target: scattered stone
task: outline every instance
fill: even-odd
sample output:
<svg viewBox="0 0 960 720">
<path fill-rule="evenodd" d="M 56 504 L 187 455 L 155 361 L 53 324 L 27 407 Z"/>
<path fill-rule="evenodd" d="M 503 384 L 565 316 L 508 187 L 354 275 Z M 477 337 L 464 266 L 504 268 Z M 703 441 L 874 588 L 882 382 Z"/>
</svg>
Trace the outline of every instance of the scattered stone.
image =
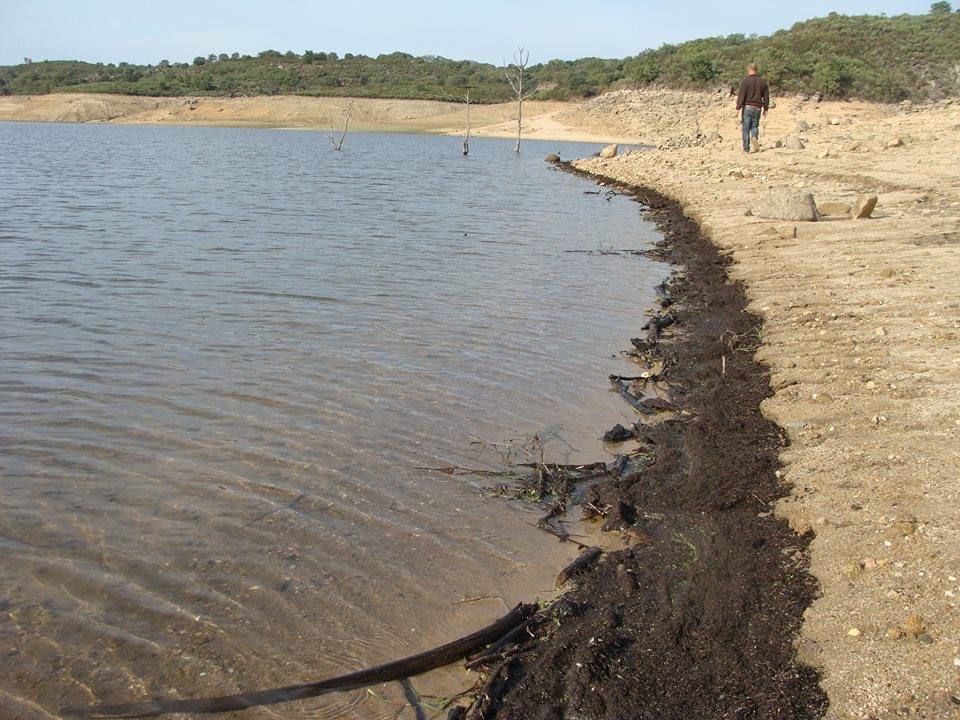
<svg viewBox="0 0 960 720">
<path fill-rule="evenodd" d="M 913 535 L 916 531 L 917 525 L 916 520 L 906 519 L 895 522 L 890 526 L 885 534 L 888 537 L 894 538 L 901 537 L 907 537 Z"/>
<path fill-rule="evenodd" d="M 913 112 L 916 110 L 915 106 L 913 102 L 909 100 L 905 100 L 898 104 L 898 108 L 901 112 L 908 113 Z"/>
<path fill-rule="evenodd" d="M 778 237 L 781 239 L 793 239 L 797 238 L 797 226 L 791 226 L 789 227 L 780 229 L 778 232 Z"/>
<path fill-rule="evenodd" d="M 862 635 L 862 633 L 860 629 L 855 627 L 850 629 L 849 629 L 847 633 L 849 637 L 858 637 Z"/>
<path fill-rule="evenodd" d="M 852 209 L 850 204 L 828 201 L 822 203 L 817 206 L 818 211 L 821 215 L 828 216 L 836 216 L 849 215 Z"/>
<path fill-rule="evenodd" d="M 545 161 L 549 163 L 558 163 L 562 160 L 558 154 L 549 154 L 545 157 Z"/>
<path fill-rule="evenodd" d="M 755 216 L 767 218 L 794 221 L 818 221 L 818 214 L 813 194 L 809 193 L 799 193 L 786 190 L 773 190 L 768 192 L 763 196 L 758 204 L 751 208 Z"/>
<path fill-rule="evenodd" d="M 799 133 L 807 132 L 810 128 L 810 125 L 804 120 L 799 120 L 796 125 L 796 131 Z"/>
<path fill-rule="evenodd" d="M 783 141 L 779 139 L 776 139 L 774 143 L 774 147 L 779 149 L 783 147 Z"/>
<path fill-rule="evenodd" d="M 906 634 L 917 637 L 926 632 L 926 626 L 922 617 L 918 615 L 911 615 L 903 622 L 900 628 Z"/>
<path fill-rule="evenodd" d="M 878 203 L 878 196 L 875 194 L 864 194 L 859 197 L 852 210 L 852 216 L 856 219 L 865 219 L 870 218 Z"/>
<path fill-rule="evenodd" d="M 880 276 L 887 279 L 895 277 L 897 274 L 897 269 L 890 267 L 885 267 L 880 272 Z"/>
<path fill-rule="evenodd" d="M 797 150 L 801 150 L 805 149 L 805 145 L 801 139 L 797 136 L 791 136 L 786 140 L 785 145 L 786 149 Z"/>
<path fill-rule="evenodd" d="M 739 179 L 743 179 L 745 177 L 743 171 L 738 169 L 731 169 L 727 174 L 731 177 Z"/>
<path fill-rule="evenodd" d="M 604 159 L 608 159 L 616 157 L 618 152 L 618 144 L 612 144 L 607 146 L 600 151 L 600 157 Z"/>
<path fill-rule="evenodd" d="M 604 442 L 611 443 L 621 443 L 634 437 L 634 433 L 620 424 L 617 424 L 610 430 L 605 433 L 603 437 Z"/>
<path fill-rule="evenodd" d="M 861 144 L 858 140 L 850 143 L 845 146 L 845 150 L 849 152 L 855 152 L 861 150 Z"/>
<path fill-rule="evenodd" d="M 830 117 L 828 120 L 828 124 L 832 126 L 837 126 L 841 124 L 841 119 L 837 117 Z"/>
<path fill-rule="evenodd" d="M 895 148 L 904 146 L 904 139 L 900 136 L 896 136 L 886 141 L 886 148 Z"/>
</svg>

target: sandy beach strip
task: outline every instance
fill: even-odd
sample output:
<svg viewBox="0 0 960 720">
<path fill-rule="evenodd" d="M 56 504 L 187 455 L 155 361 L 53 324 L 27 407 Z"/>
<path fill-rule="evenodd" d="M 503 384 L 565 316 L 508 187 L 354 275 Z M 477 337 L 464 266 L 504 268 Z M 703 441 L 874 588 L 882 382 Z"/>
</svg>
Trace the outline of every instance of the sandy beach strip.
<svg viewBox="0 0 960 720">
<path fill-rule="evenodd" d="M 678 200 L 722 252 L 732 258 L 731 276 L 745 284 L 750 306 L 764 321 L 758 358 L 770 366 L 774 395 L 763 403 L 763 412 L 786 430 L 791 444 L 782 454 L 782 480 L 792 492 L 774 508 L 800 533 L 813 533 L 810 568 L 820 585 L 820 596 L 807 611 L 796 645 L 801 659 L 819 668 L 830 703 L 829 718 L 956 717 L 960 706 L 960 298 L 960 105 L 945 102 L 917 107 L 780 99 L 762 129 L 762 152 L 743 154 L 732 104 L 723 94 L 624 92 L 570 110 L 597 131 L 632 134 L 664 147 L 655 151 L 577 162 L 578 168 L 633 184 L 648 186 Z M 747 215 L 771 189 L 813 193 L 817 203 L 854 204 L 862 194 L 877 194 L 880 202 L 869 220 L 823 218 L 817 222 L 794 222 Z"/>
</svg>

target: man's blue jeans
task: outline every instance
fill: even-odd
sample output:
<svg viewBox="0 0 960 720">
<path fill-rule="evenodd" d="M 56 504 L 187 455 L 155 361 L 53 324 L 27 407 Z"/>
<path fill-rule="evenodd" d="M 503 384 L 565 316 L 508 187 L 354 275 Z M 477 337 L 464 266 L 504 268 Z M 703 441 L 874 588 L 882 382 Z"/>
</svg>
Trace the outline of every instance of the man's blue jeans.
<svg viewBox="0 0 960 720">
<path fill-rule="evenodd" d="M 759 135 L 759 128 L 762 109 L 750 106 L 744 106 L 742 113 L 742 133 L 743 151 L 750 151 L 750 142 L 751 136 L 758 141 Z"/>
</svg>

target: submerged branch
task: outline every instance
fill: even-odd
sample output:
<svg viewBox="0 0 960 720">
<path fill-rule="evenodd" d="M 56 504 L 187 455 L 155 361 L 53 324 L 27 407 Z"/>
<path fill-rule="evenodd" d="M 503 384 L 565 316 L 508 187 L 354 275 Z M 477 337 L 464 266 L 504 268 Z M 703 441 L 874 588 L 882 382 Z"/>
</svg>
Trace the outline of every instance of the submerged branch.
<svg viewBox="0 0 960 720">
<path fill-rule="evenodd" d="M 63 708 L 60 713 L 69 717 L 90 719 L 155 717 L 169 713 L 198 713 L 209 714 L 233 711 L 315 697 L 334 692 L 354 690 L 377 684 L 409 678 L 460 660 L 481 648 L 502 638 L 531 617 L 536 609 L 536 605 L 520 603 L 506 615 L 490 625 L 474 633 L 434 649 L 396 661 L 351 673 L 315 682 L 211 698 L 176 700 L 163 700 L 98 707 Z"/>
</svg>

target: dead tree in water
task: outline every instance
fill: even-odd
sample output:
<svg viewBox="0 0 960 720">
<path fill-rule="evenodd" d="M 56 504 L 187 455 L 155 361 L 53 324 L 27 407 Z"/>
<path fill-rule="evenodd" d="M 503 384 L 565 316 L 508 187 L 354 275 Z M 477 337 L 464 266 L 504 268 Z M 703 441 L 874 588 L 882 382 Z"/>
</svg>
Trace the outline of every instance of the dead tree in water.
<svg viewBox="0 0 960 720">
<path fill-rule="evenodd" d="M 533 92 L 524 93 L 525 72 L 529 59 L 529 51 L 520 46 L 514 56 L 514 62 L 508 66 L 504 60 L 503 68 L 504 73 L 517 99 L 517 140 L 514 152 L 520 153 L 522 127 L 522 109 L 523 103 Z"/>
<path fill-rule="evenodd" d="M 471 126 L 470 125 L 470 94 L 468 90 L 465 95 L 466 125 L 465 133 L 462 139 L 462 153 L 465 157 L 469 152 L 469 142 Z"/>
<path fill-rule="evenodd" d="M 332 146 L 335 151 L 340 151 L 346 135 L 353 108 L 353 102 L 351 101 L 346 108 L 342 108 L 341 111 L 343 114 L 343 129 L 338 139 L 335 138 L 333 127 L 333 120 L 332 115 L 328 113 L 330 129 L 329 137 Z"/>
</svg>

